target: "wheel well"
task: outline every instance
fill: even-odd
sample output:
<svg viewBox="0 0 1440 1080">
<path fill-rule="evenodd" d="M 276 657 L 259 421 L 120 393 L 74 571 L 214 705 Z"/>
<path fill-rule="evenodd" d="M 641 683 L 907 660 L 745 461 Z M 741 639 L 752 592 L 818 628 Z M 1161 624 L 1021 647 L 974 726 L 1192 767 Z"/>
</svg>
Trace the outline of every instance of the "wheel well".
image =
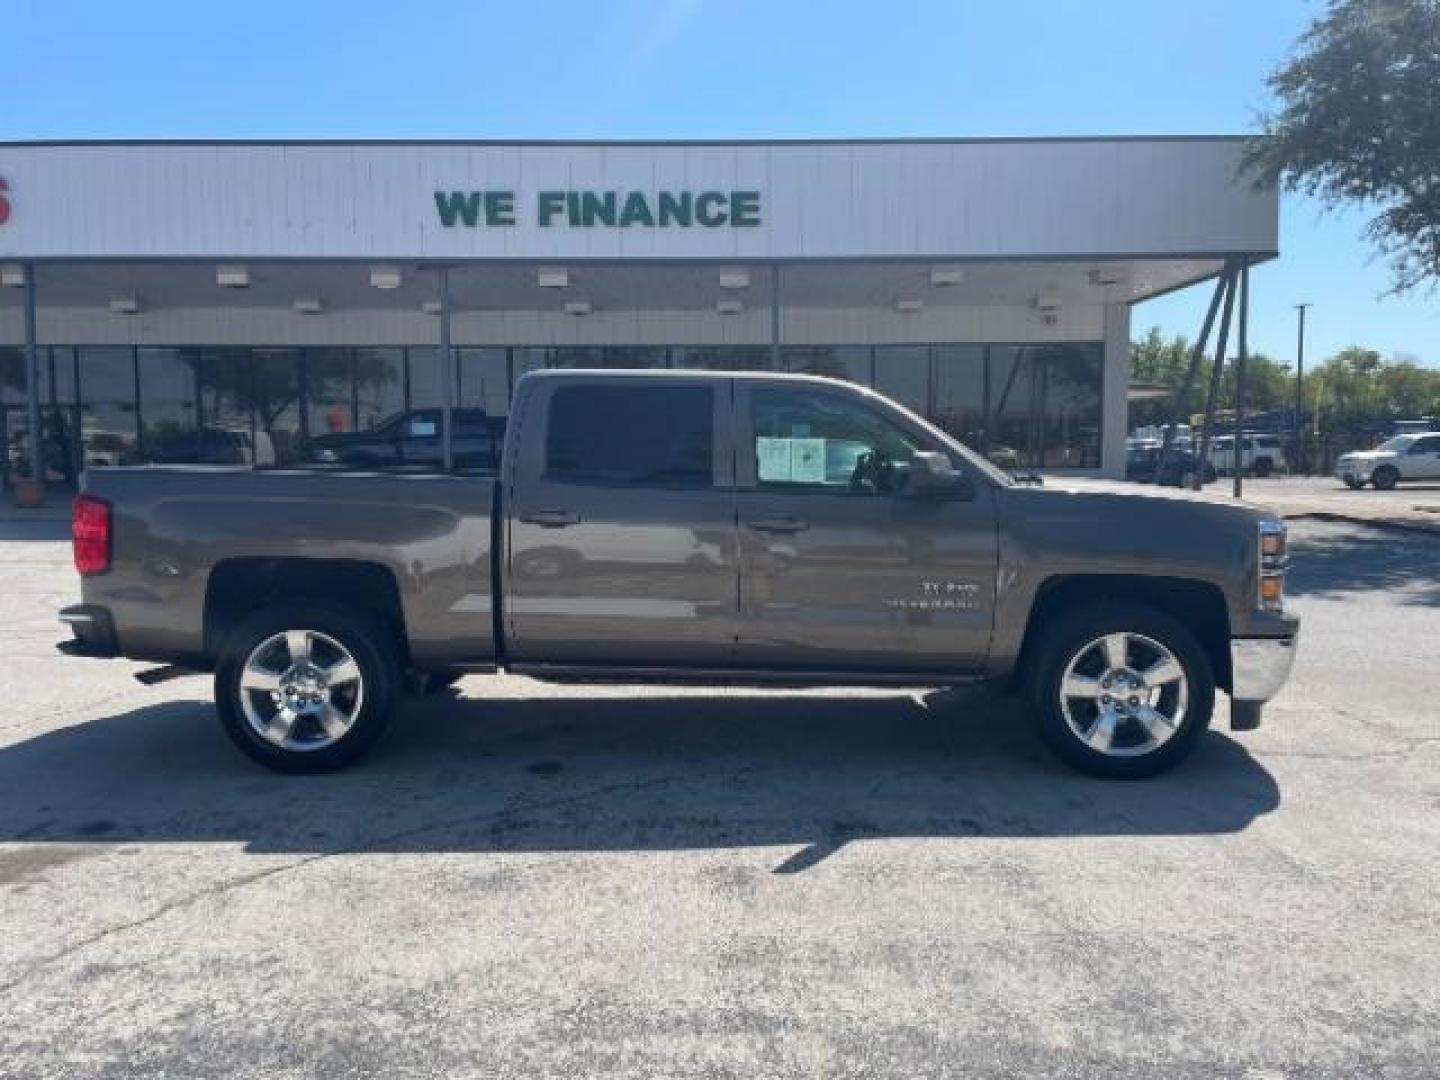
<svg viewBox="0 0 1440 1080">
<path fill-rule="evenodd" d="M 1217 685 L 1228 692 L 1231 686 L 1230 632 L 1228 612 L 1223 594 L 1216 585 L 1189 579 L 1122 575 L 1073 575 L 1047 579 L 1037 592 L 1015 670 L 1019 678 L 1025 678 L 1026 666 L 1044 624 L 1064 610 L 1081 605 L 1104 605 L 1120 601 L 1145 603 L 1179 620 L 1195 635 L 1211 662 Z"/>
<path fill-rule="evenodd" d="M 403 613 L 395 577 L 387 567 L 365 561 L 294 558 L 236 558 L 216 564 L 207 583 L 204 621 L 206 653 L 215 656 L 228 629 L 247 616 L 274 603 L 305 601 L 338 601 L 376 617 L 394 629 L 402 657 L 408 658 Z"/>
</svg>

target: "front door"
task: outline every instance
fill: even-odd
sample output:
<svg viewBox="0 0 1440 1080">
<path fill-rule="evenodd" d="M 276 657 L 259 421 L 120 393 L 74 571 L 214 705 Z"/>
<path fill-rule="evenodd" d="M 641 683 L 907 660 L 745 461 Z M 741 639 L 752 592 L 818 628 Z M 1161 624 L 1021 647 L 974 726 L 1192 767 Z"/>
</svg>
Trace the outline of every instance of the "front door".
<svg viewBox="0 0 1440 1080">
<path fill-rule="evenodd" d="M 518 439 L 521 452 L 509 480 L 507 626 L 510 657 L 517 662 L 600 665 L 721 667 L 733 661 L 738 603 L 738 569 L 730 430 L 731 381 L 714 377 L 635 376 L 595 378 L 558 374 L 532 376 L 515 414 L 525 426 Z"/>
<path fill-rule="evenodd" d="M 802 670 L 973 673 L 982 668 L 989 648 L 997 568 L 997 536 L 991 486 L 978 482 L 963 500 L 910 493 L 907 489 L 908 462 L 917 451 L 941 451 L 964 470 L 960 456 L 914 419 L 881 398 L 806 384 L 780 386 L 742 380 L 737 383 L 737 475 L 742 581 L 741 627 L 738 660 L 741 665 Z"/>
<path fill-rule="evenodd" d="M 1435 480 L 1440 479 L 1440 435 L 1430 435 L 1421 438 L 1412 443 L 1406 458 L 1402 465 L 1404 478 L 1409 479 Z"/>
</svg>

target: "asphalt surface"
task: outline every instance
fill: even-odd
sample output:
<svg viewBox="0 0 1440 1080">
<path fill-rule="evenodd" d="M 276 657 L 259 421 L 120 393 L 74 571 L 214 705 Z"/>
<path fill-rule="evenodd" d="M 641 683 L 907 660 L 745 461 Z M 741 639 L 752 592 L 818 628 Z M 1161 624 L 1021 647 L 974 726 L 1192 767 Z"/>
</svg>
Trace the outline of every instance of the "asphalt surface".
<svg viewBox="0 0 1440 1080">
<path fill-rule="evenodd" d="M 1324 523 L 1297 523 L 1294 603 L 1307 621 L 1295 679 L 1257 733 L 1229 736 L 1223 716 L 1185 769 L 1141 785 L 1092 782 L 1054 765 L 1030 739 L 1016 704 L 984 693 L 770 693 L 545 687 L 522 679 L 466 679 L 461 698 L 412 704 L 362 767 L 332 778 L 279 778 L 241 760 L 220 735 L 202 678 L 143 688 L 128 677 L 139 665 L 62 660 L 53 612 L 77 593 L 55 525 L 9 523 L 0 530 L 0 593 L 6 614 L 0 670 L 0 1075 L 9 1076 L 689 1076 L 1428 1076 L 1440 1068 L 1440 539 Z"/>
</svg>

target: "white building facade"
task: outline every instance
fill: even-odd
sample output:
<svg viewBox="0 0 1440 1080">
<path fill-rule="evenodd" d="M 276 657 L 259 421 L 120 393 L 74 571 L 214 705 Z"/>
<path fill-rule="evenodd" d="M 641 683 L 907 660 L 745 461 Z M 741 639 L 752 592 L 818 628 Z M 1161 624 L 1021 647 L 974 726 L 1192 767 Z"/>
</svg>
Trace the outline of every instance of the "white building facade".
<svg viewBox="0 0 1440 1080">
<path fill-rule="evenodd" d="M 646 143 L 291 142 L 0 143 L 0 272 L 0 368 L 7 475 L 23 467 L 33 383 L 49 477 L 69 481 L 80 468 L 141 461 L 233 461 L 262 429 L 279 459 L 300 453 L 309 434 L 369 427 L 391 412 L 443 405 L 449 369 L 453 404 L 504 416 L 516 378 L 540 366 L 691 367 L 812 371 L 874 385 L 979 448 L 1029 467 L 1117 476 L 1123 469 L 1131 305 L 1216 276 L 1227 259 L 1254 263 L 1277 254 L 1277 197 L 1238 178 L 1239 141 L 1216 138 L 1128 139 Z M 26 300 L 33 301 L 33 349 L 27 350 Z M 455 357 L 448 368 L 439 346 L 447 332 Z"/>
</svg>

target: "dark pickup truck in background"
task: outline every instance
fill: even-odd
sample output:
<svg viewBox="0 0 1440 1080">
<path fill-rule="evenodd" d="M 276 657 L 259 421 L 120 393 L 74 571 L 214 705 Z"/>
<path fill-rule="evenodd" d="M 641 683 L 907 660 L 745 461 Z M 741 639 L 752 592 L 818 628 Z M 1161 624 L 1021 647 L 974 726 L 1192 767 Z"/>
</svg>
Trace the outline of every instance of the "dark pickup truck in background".
<svg viewBox="0 0 1440 1080">
<path fill-rule="evenodd" d="M 1081 770 L 1115 778 L 1151 775 L 1184 759 L 1210 722 L 1217 686 L 1230 694 L 1232 728 L 1252 728 L 1291 670 L 1299 625 L 1284 609 L 1285 527 L 1259 508 L 1187 494 L 1069 491 L 1020 484 L 903 407 L 860 387 L 818 378 L 767 374 L 550 371 L 529 374 L 518 384 L 498 470 L 490 475 L 393 474 L 331 467 L 266 471 L 193 467 L 111 468 L 89 472 L 75 505 L 74 542 L 84 602 L 61 613 L 75 636 L 60 647 L 74 655 L 131 657 L 214 672 L 215 702 L 227 733 L 246 754 L 283 771 L 322 771 L 348 764 L 374 743 L 413 676 L 513 670 L 543 679 L 914 686 L 997 680 L 1029 694 L 1040 734 L 1056 753 Z"/>
<path fill-rule="evenodd" d="M 437 469 L 442 465 L 442 411 L 437 407 L 397 413 L 368 430 L 312 436 L 306 444 L 305 455 L 309 462 L 386 469 L 409 467 Z M 452 445 L 453 467 L 462 470 L 493 470 L 498 466 L 504 434 L 505 420 L 489 416 L 483 409 L 457 408 L 452 411 L 453 436 Z"/>
</svg>

